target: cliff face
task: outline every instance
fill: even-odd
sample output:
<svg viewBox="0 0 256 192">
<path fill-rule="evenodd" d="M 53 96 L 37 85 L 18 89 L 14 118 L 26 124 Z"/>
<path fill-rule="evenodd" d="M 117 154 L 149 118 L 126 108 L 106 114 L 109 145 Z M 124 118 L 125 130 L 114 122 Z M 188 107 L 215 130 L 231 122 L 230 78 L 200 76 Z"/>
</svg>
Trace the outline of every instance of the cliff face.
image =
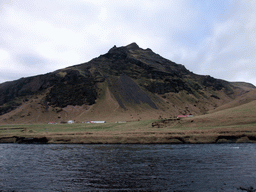
<svg viewBox="0 0 256 192">
<path fill-rule="evenodd" d="M 256 89 L 252 87 L 243 88 L 237 84 L 231 83 L 208 76 L 197 75 L 191 72 L 181 65 L 168 60 L 155 53 L 150 49 L 141 49 L 137 44 L 133 43 L 123 47 L 113 47 L 105 54 L 86 63 L 81 64 L 62 69 L 46 74 L 32 77 L 24 78 L 14 81 L 0 84 L 0 115 L 7 114 L 19 108 L 33 98 L 39 98 L 38 103 L 42 111 L 47 112 L 49 107 L 53 109 L 57 108 L 60 111 L 69 106 L 87 106 L 86 109 L 90 108 L 106 98 L 106 93 L 109 93 L 113 103 L 116 103 L 120 109 L 124 110 L 139 108 L 151 109 L 161 111 L 173 111 L 173 113 L 203 113 L 235 99 L 240 95 L 246 93 L 247 89 Z"/>
</svg>

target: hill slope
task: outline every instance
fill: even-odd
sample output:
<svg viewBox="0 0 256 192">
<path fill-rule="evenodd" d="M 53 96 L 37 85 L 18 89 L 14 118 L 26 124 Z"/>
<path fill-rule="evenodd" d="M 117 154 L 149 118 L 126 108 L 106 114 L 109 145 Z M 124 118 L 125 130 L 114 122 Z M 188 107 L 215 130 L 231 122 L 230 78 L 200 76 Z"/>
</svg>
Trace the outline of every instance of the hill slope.
<svg viewBox="0 0 256 192">
<path fill-rule="evenodd" d="M 156 118 L 160 117 L 167 118 L 174 115 L 181 114 L 203 114 L 211 110 L 217 110 L 219 106 L 227 105 L 235 106 L 249 102 L 255 98 L 255 87 L 244 83 L 233 83 L 207 76 L 197 75 L 191 72 L 181 65 L 168 60 L 155 53 L 150 49 L 141 49 L 137 44 L 133 43 L 123 47 L 113 47 L 105 54 L 85 63 L 58 70 L 47 74 L 25 78 L 10 82 L 6 82 L 0 85 L 0 122 L 5 123 L 46 123 L 50 121 L 64 122 L 72 118 L 78 122 L 93 120 L 125 121 Z"/>
<path fill-rule="evenodd" d="M 199 128 L 216 127 L 218 127 L 237 126 L 237 128 L 242 128 L 248 126 L 254 126 L 255 128 L 256 120 L 256 100 L 254 100 L 254 101 L 234 107 L 213 112 L 208 114 L 196 116 L 197 117 L 186 118 L 182 119 L 178 127 L 183 127 L 190 128 L 195 127 Z M 171 124 L 170 124 L 170 126 L 176 126 Z M 168 124 L 164 125 L 168 127 Z"/>
</svg>

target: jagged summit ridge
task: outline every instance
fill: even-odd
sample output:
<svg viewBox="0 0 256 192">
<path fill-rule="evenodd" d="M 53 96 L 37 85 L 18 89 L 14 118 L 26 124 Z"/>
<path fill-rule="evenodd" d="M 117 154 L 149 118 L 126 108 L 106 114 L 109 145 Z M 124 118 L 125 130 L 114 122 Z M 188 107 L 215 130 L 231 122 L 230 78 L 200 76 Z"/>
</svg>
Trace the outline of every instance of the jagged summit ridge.
<svg viewBox="0 0 256 192">
<path fill-rule="evenodd" d="M 122 52 L 126 52 L 134 50 L 143 50 L 143 49 L 139 47 L 136 43 L 132 43 L 126 46 L 117 47 L 115 44 L 108 52 L 109 53 L 114 53 L 122 51 Z"/>
<path fill-rule="evenodd" d="M 134 42 L 126 46 L 127 49 L 140 49 L 140 47 Z"/>
</svg>

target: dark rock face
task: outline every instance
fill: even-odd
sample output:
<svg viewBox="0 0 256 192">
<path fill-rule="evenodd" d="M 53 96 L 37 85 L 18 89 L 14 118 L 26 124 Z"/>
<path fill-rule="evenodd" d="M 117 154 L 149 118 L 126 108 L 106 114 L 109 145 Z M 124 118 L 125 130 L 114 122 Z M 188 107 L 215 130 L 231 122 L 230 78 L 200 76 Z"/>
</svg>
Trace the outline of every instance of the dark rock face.
<svg viewBox="0 0 256 192">
<path fill-rule="evenodd" d="M 166 79 L 162 82 L 153 82 L 151 83 L 147 86 L 146 87 L 150 92 L 155 93 L 162 94 L 172 92 L 177 93 L 181 90 L 185 90 L 189 92 L 192 92 L 190 88 L 180 79 L 172 79 L 174 80 L 168 79 Z"/>
<path fill-rule="evenodd" d="M 184 90 L 192 94 L 197 91 L 202 89 L 209 88 L 215 91 L 218 90 L 225 89 L 227 93 L 232 93 L 232 87 L 229 83 L 222 80 L 219 80 L 209 76 L 204 76 L 196 75 L 186 69 L 183 65 L 177 64 L 173 62 L 163 58 L 149 49 L 144 50 L 140 48 L 134 43 L 133 43 L 125 47 L 119 47 L 121 48 L 114 47 L 106 54 L 98 58 L 97 59 L 99 65 L 102 70 L 106 73 L 111 75 L 118 76 L 123 73 L 137 81 L 139 85 L 145 88 L 150 92 L 155 93 L 162 94 L 172 92 L 177 93 Z M 102 62 L 105 65 L 101 65 Z"/>
<path fill-rule="evenodd" d="M 153 94 L 178 93 L 181 91 L 186 91 L 191 94 L 196 94 L 203 90 L 210 90 L 214 91 L 223 90 L 230 95 L 233 93 L 234 86 L 228 82 L 208 76 L 202 76 L 194 74 L 181 65 L 168 60 L 155 53 L 150 49 L 142 49 L 135 43 L 122 47 L 113 47 L 105 54 L 88 62 L 46 74 L 32 77 L 24 78 L 14 81 L 0 84 L 0 115 L 8 112 L 20 105 L 18 99 L 37 94 L 46 93 L 45 99 L 44 103 L 54 107 L 65 107 L 68 105 L 81 105 L 85 104 L 92 105 L 98 97 L 98 83 L 106 82 L 120 106 L 125 109 L 126 103 L 133 103 L 137 104 L 146 103 L 152 108 L 157 109 L 156 105 L 152 100 L 148 93 L 150 92 Z M 218 99 L 217 96 L 211 96 Z"/>
<path fill-rule="evenodd" d="M 30 138 L 20 137 L 16 137 L 16 139 L 15 143 L 24 144 L 46 144 L 48 143 L 48 139 L 46 137 L 38 138 Z"/>
<path fill-rule="evenodd" d="M 22 78 L 18 80 L 1 84 L 0 85 L 0 105 L 1 105 L 14 99 L 14 98 L 21 97 L 29 95 L 32 95 L 48 88 L 52 86 L 57 83 L 61 79 L 54 73 L 50 73 L 48 74 L 31 77 L 26 78 Z"/>
<path fill-rule="evenodd" d="M 47 95 L 46 100 L 51 105 L 55 107 L 65 107 L 68 105 L 81 105 L 85 104 L 85 103 L 90 105 L 94 104 L 97 97 L 96 87 L 95 86 L 94 81 L 90 74 L 86 76 L 81 75 L 78 71 L 73 70 L 69 70 L 65 72 L 67 73 L 64 78 L 62 78 L 59 82 L 55 84 Z"/>
</svg>

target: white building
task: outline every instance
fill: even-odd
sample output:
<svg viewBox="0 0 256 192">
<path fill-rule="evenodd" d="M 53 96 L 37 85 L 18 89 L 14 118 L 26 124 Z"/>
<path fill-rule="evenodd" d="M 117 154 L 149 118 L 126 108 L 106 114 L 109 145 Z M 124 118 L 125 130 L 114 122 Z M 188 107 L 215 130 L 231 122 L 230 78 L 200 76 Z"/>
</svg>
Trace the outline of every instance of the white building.
<svg viewBox="0 0 256 192">
<path fill-rule="evenodd" d="M 90 121 L 90 123 L 106 123 L 106 121 Z"/>
<path fill-rule="evenodd" d="M 70 120 L 66 123 L 70 124 L 74 124 L 75 122 L 72 120 Z"/>
</svg>

